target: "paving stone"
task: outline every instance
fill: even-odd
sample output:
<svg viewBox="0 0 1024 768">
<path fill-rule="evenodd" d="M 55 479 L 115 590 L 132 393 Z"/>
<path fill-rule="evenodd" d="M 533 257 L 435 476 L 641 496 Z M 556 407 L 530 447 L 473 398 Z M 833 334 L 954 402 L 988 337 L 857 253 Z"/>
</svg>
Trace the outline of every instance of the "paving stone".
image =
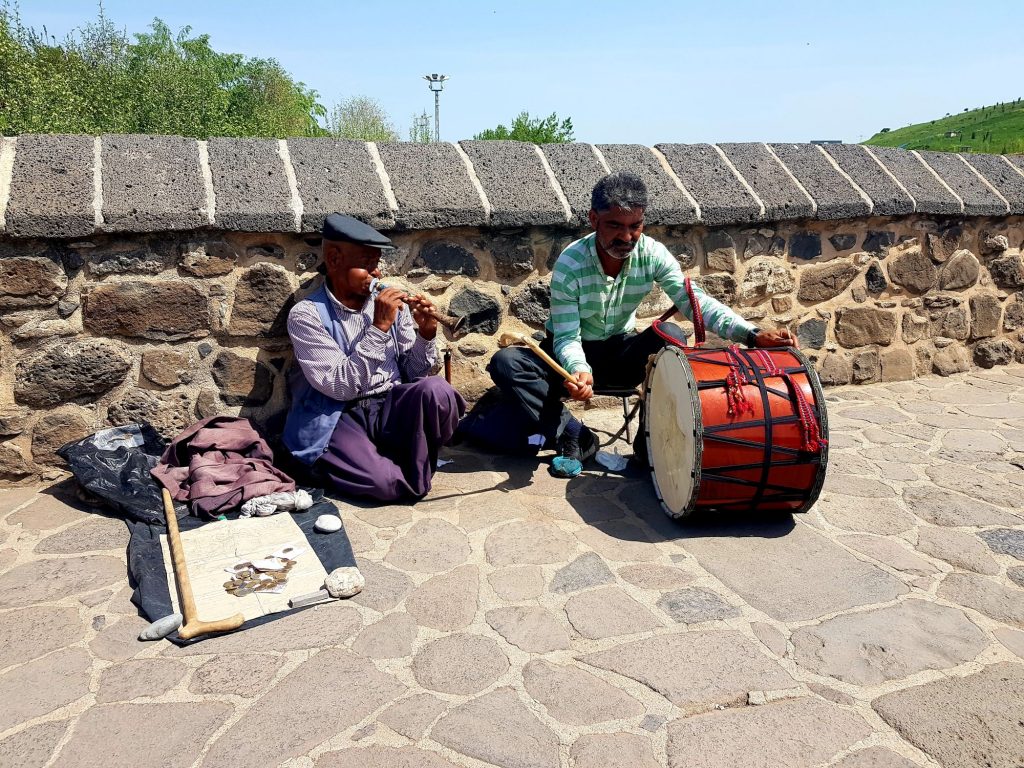
<svg viewBox="0 0 1024 768">
<path fill-rule="evenodd" d="M 967 677 L 952 677 L 881 696 L 872 702 L 874 710 L 903 737 L 947 768 L 974 768 L 979 765 L 1008 766 L 1020 763 L 1024 757 L 1024 728 L 1020 721 L 1020 691 L 1024 689 L 1024 664 L 999 663 Z"/>
<path fill-rule="evenodd" d="M 979 575 L 955 572 L 946 576 L 939 587 L 938 595 L 950 601 L 977 611 L 994 619 L 1020 627 L 1024 627 L 1024 603 L 1021 599 L 1021 590 L 1015 587 L 1007 587 Z"/>
<path fill-rule="evenodd" d="M 404 571 L 411 571 L 425 573 L 437 573 L 447 571 L 466 562 L 470 549 L 466 535 L 455 526 L 443 520 L 427 518 L 416 522 L 407 533 L 394 541 L 385 559 L 387 563 Z"/>
<path fill-rule="evenodd" d="M 462 694 L 475 694 L 487 688 L 508 670 L 508 659 L 497 643 L 489 638 L 467 634 L 452 634 L 444 636 L 425 645 L 418 651 L 412 662 L 412 671 L 418 683 L 425 688 L 443 693 Z"/>
<path fill-rule="evenodd" d="M 999 642 L 1016 655 L 1024 659 L 1024 632 L 1019 631 L 1006 628 L 998 628 L 993 631 L 994 635 Z"/>
<path fill-rule="evenodd" d="M 839 541 L 874 559 L 883 563 L 894 569 L 911 574 L 925 576 L 938 572 L 937 568 L 927 560 L 914 553 L 894 539 L 878 536 L 857 535 L 840 537 Z"/>
<path fill-rule="evenodd" d="M 712 768 L 731 765 L 743 765 L 749 768 L 799 768 L 826 764 L 837 754 L 871 734 L 871 728 L 860 716 L 846 709 L 813 697 L 805 697 L 774 702 L 761 706 L 704 714 L 675 721 L 668 726 L 668 765 L 672 768 Z M 793 728 L 792 723 L 814 723 L 813 729 Z"/>
<path fill-rule="evenodd" d="M 290 138 L 288 142 L 288 151 L 302 205 L 302 232 L 319 232 L 325 217 L 334 211 L 342 211 L 380 229 L 392 229 L 396 223 L 365 142 L 360 141 L 325 138 Z M 384 147 L 397 145 L 379 145 L 383 153 Z"/>
<path fill-rule="evenodd" d="M 1007 569 L 1007 575 L 1012 582 L 1024 588 L 1024 567 L 1013 567 Z"/>
<path fill-rule="evenodd" d="M 183 663 L 174 660 L 153 658 L 128 661 L 110 666 L 103 670 L 100 676 L 96 700 L 98 704 L 122 701 L 129 701 L 144 697 L 158 697 L 176 686 L 184 677 L 188 669 Z"/>
<path fill-rule="evenodd" d="M 485 549 L 488 562 L 496 566 L 532 564 L 560 563 L 568 562 L 576 551 L 576 543 L 571 535 L 550 524 L 535 522 L 516 521 L 503 526 L 490 533 L 485 540 Z"/>
<path fill-rule="evenodd" d="M 379 143 L 377 147 L 398 203 L 396 227 L 406 229 L 440 229 L 459 226 L 481 226 L 487 223 L 482 201 L 471 181 L 465 165 L 454 145 L 444 142 L 434 142 L 426 144 L 402 143 Z"/>
<path fill-rule="evenodd" d="M 764 143 L 719 143 L 719 147 L 765 205 L 765 219 L 772 221 L 812 217 L 814 212 L 812 201 L 793 181 L 777 158 L 773 156 Z"/>
<path fill-rule="evenodd" d="M 1006 442 L 1003 438 L 988 431 L 975 429 L 952 429 L 942 438 L 942 446 L 950 451 L 969 451 L 1002 454 L 1006 449 Z"/>
<path fill-rule="evenodd" d="M 844 682 L 862 686 L 877 685 L 885 681 L 902 679 L 926 669 L 947 669 L 973 659 L 987 647 L 988 641 L 984 633 L 959 610 L 920 600 L 907 600 L 897 605 L 830 619 L 817 626 L 799 628 L 792 635 L 795 662 L 804 668 L 817 674 L 828 675 Z"/>
<path fill-rule="evenodd" d="M 581 660 L 586 664 L 611 671 L 642 683 L 663 696 L 689 714 L 709 710 L 719 706 L 746 705 L 748 692 L 788 689 L 796 684 L 782 667 L 762 652 L 756 642 L 734 630 L 674 633 L 638 640 L 584 656 Z"/>
<path fill-rule="evenodd" d="M 571 764 L 576 768 L 659 768 L 659 763 L 655 758 L 650 742 L 641 736 L 630 733 L 598 733 L 582 735 L 573 745 L 570 751 Z"/>
<path fill-rule="evenodd" d="M 580 556 L 568 565 L 561 568 L 554 574 L 549 588 L 553 593 L 566 594 L 591 587 L 615 582 L 614 575 L 598 554 L 590 552 Z"/>
<path fill-rule="evenodd" d="M 106 623 L 99 627 L 99 634 L 89 642 L 89 650 L 97 657 L 111 661 L 123 661 L 134 657 L 147 648 L 148 644 L 138 639 L 141 632 L 151 623 L 137 615 L 121 616 L 121 617 Z"/>
<path fill-rule="evenodd" d="M 59 599 L 82 592 L 90 591 L 125 579 L 125 563 L 120 559 L 104 555 L 39 560 L 19 565 L 0 575 L 0 608 L 27 606 Z"/>
<path fill-rule="evenodd" d="M 457 707 L 442 718 L 431 730 L 431 739 L 464 755 L 504 768 L 556 768 L 560 765 L 558 737 L 522 704 L 511 688 L 501 688 Z"/>
<path fill-rule="evenodd" d="M 756 637 L 770 650 L 777 656 L 781 658 L 785 656 L 787 652 L 787 643 L 786 636 L 777 628 L 769 624 L 762 622 L 751 622 L 750 626 Z"/>
<path fill-rule="evenodd" d="M 591 204 L 591 195 L 593 187 L 606 173 L 591 145 L 584 143 L 564 143 L 562 144 L 542 144 L 541 148 L 549 165 L 565 196 L 573 213 L 573 223 L 580 225 L 586 223 Z"/>
<path fill-rule="evenodd" d="M 209 163 L 216 200 L 215 225 L 220 230 L 251 232 L 293 232 L 296 227 L 289 186 L 283 161 L 279 153 L 279 142 L 273 139 L 211 137 L 208 142 Z"/>
<path fill-rule="evenodd" d="M 833 764 L 830 768 L 919 768 L 918 764 L 903 757 L 890 750 L 879 747 L 869 747 L 850 754 L 841 760 Z"/>
<path fill-rule="evenodd" d="M 740 615 L 739 609 L 726 603 L 719 594 L 702 587 L 689 587 L 664 594 L 657 602 L 658 607 L 678 623 L 689 624 L 702 622 L 723 620 Z"/>
<path fill-rule="evenodd" d="M 170 230 L 189 230 L 208 226 L 206 193 L 200 169 L 198 143 L 194 139 L 159 135 L 108 135 L 102 136 L 102 201 L 103 229 L 107 231 L 138 232 L 152 232 Z"/>
<path fill-rule="evenodd" d="M 857 703 L 854 698 L 833 688 L 813 682 L 806 683 L 809 690 L 827 700 L 843 706 L 853 706 Z"/>
<path fill-rule="evenodd" d="M 856 606 L 888 601 L 907 591 L 907 587 L 884 571 L 859 560 L 804 525 L 797 525 L 785 535 L 772 535 L 764 526 L 731 524 L 702 531 L 700 537 L 685 539 L 685 547 L 702 565 L 755 608 L 778 620 L 787 621 L 802 621 Z"/>
<path fill-rule="evenodd" d="M 896 216 L 914 213 L 914 203 L 904 190 L 900 188 L 868 151 L 866 147 L 861 145 L 826 145 L 825 150 L 837 163 L 873 201 L 873 214 L 877 216 Z"/>
<path fill-rule="evenodd" d="M 447 707 L 446 702 L 429 693 L 417 693 L 396 703 L 384 711 L 378 718 L 380 722 L 400 734 L 417 742 L 423 736 L 427 729 Z"/>
<path fill-rule="evenodd" d="M 942 490 L 932 487 L 906 488 L 903 493 L 903 500 L 909 510 L 926 521 L 935 525 L 954 527 L 974 527 L 996 525 L 1012 525 L 1021 523 L 1020 518 L 982 501 L 946 489 Z"/>
<path fill-rule="evenodd" d="M 682 184 L 700 205 L 702 223 L 712 226 L 755 221 L 762 217 L 760 206 L 727 163 L 711 144 L 659 144 L 655 147 L 663 153 Z"/>
<path fill-rule="evenodd" d="M 32 607 L 4 613 L 0 626 L 0 669 L 39 657 L 57 649 L 73 645 L 85 635 L 85 627 L 75 608 L 59 608 Z"/>
<path fill-rule="evenodd" d="M 666 172 L 658 159 L 649 147 L 637 144 L 599 144 L 598 146 L 611 172 L 626 170 L 636 174 L 643 180 L 648 189 L 649 205 L 645 212 L 645 220 L 651 225 L 669 225 L 692 224 L 697 222 L 696 209 L 678 188 Z"/>
<path fill-rule="evenodd" d="M 343 644 L 362 627 L 362 618 L 356 608 L 341 601 L 336 601 L 304 610 L 234 633 L 210 638 L 186 647 L 168 649 L 165 655 L 176 656 L 204 655 L 218 653 L 250 653 L 255 649 L 266 648 L 281 652 L 286 651 L 329 647 Z"/>
<path fill-rule="evenodd" d="M 366 748 L 350 748 L 323 754 L 316 762 L 316 768 L 459 768 L 454 764 L 437 753 L 416 747 L 390 747 L 374 745 Z"/>
<path fill-rule="evenodd" d="M 249 653 L 251 654 L 226 654 L 213 656 L 195 671 L 189 685 L 189 692 L 201 695 L 232 695 L 248 698 L 257 697 L 272 683 L 284 661 L 283 657 L 267 654 Z"/>
<path fill-rule="evenodd" d="M 544 706 L 550 716 L 564 724 L 574 726 L 591 725 L 602 722 L 631 718 L 643 714 L 644 708 L 636 699 L 592 674 L 574 666 L 553 664 L 543 660 L 532 660 L 524 667 L 523 674 L 525 688 L 530 695 Z"/>
<path fill-rule="evenodd" d="M 123 520 L 93 515 L 86 520 L 44 539 L 37 544 L 34 551 L 41 554 L 74 554 L 95 551 L 122 550 L 127 547 L 129 536 L 128 530 Z"/>
<path fill-rule="evenodd" d="M 670 590 L 687 586 L 696 579 L 695 575 L 677 567 L 653 564 L 639 564 L 621 567 L 618 571 L 618 575 L 626 581 L 640 588 L 654 590 Z"/>
<path fill-rule="evenodd" d="M 863 198 L 849 181 L 836 171 L 834 167 L 816 145 L 807 144 L 773 144 L 769 146 L 817 204 L 815 218 L 820 220 L 860 218 L 870 215 L 872 206 Z"/>
<path fill-rule="evenodd" d="M 0 710 L 0 732 L 8 730 L 14 726 L 57 710 L 89 693 L 92 661 L 86 651 L 80 648 L 74 648 L 57 652 L 19 667 L 0 676 L 0 700 L 5 704 Z"/>
<path fill-rule="evenodd" d="M 20 731 L 0 741 L 0 764 L 22 768 L 42 768 L 49 760 L 54 750 L 67 731 L 69 721 L 52 721 L 33 726 Z"/>
<path fill-rule="evenodd" d="M 910 152 L 893 148 L 872 146 L 869 150 L 902 185 L 917 203 L 916 212 L 946 215 L 956 215 L 961 213 L 962 205 L 932 174 L 921 161 Z"/>
<path fill-rule="evenodd" d="M 634 563 L 654 560 L 660 557 L 660 551 L 655 547 L 646 533 L 629 521 L 621 520 L 597 524 L 577 530 L 576 537 L 608 561 Z"/>
<path fill-rule="evenodd" d="M 540 566 L 529 566 L 505 568 L 496 570 L 489 574 L 487 578 L 492 588 L 500 599 L 510 602 L 517 602 L 537 598 L 543 593 L 545 582 Z"/>
<path fill-rule="evenodd" d="M 406 600 L 406 609 L 418 624 L 447 632 L 464 628 L 472 622 L 477 610 L 479 587 L 479 575 L 477 565 L 467 565 L 433 577 L 414 589 Z"/>
<path fill-rule="evenodd" d="M 366 581 L 363 591 L 351 598 L 353 602 L 381 612 L 387 611 L 399 604 L 408 594 L 412 587 L 412 581 L 406 574 L 376 561 L 358 558 L 358 566 Z"/>
<path fill-rule="evenodd" d="M 996 561 L 989 553 L 984 543 L 974 535 L 961 531 L 937 527 L 923 527 L 919 530 L 918 549 L 924 552 L 947 562 L 955 567 L 993 576 L 1000 570 Z"/>
<path fill-rule="evenodd" d="M 35 237 L 66 238 L 88 236 L 94 232 L 93 185 L 94 141 L 92 136 L 27 134 L 18 138 L 11 176 L 5 219 L 8 234 L 22 238 Z"/>
<path fill-rule="evenodd" d="M 660 627 L 661 623 L 648 609 L 630 597 L 620 587 L 604 587 L 572 596 L 565 604 L 565 612 L 574 629 L 586 638 L 595 639 L 643 632 Z"/>
<path fill-rule="evenodd" d="M 418 630 L 415 622 L 407 613 L 394 613 L 386 616 L 380 621 L 365 628 L 353 643 L 352 650 L 363 655 L 378 659 L 401 658 L 411 655 L 413 642 L 417 635 Z"/>
<path fill-rule="evenodd" d="M 969 166 L 961 160 L 961 156 L 953 153 L 920 150 L 918 153 L 927 165 L 938 174 L 962 201 L 964 205 L 963 212 L 964 216 L 1002 216 L 1008 214 L 1007 204 L 982 182 Z"/>
<path fill-rule="evenodd" d="M 999 554 L 1008 555 L 1020 560 L 1024 560 L 1024 530 L 1004 528 L 979 532 L 978 536 L 986 542 L 991 550 Z"/>
<path fill-rule="evenodd" d="M 911 529 L 917 522 L 916 518 L 902 509 L 894 499 L 870 499 L 850 498 L 828 492 L 820 497 L 815 507 L 829 523 L 842 529 L 882 535 L 896 535 Z"/>
<path fill-rule="evenodd" d="M 260 707 L 275 714 L 275 727 L 269 729 L 260 718 L 242 718 L 214 742 L 203 763 L 211 768 L 222 766 L 259 768 L 305 754 L 314 747 L 344 729 L 357 723 L 389 701 L 399 698 L 405 690 L 404 686 L 392 677 L 377 670 L 370 661 L 344 650 L 326 649 L 304 662 L 260 699 Z M 315 696 L 308 695 L 311 690 L 318 692 Z"/>
<path fill-rule="evenodd" d="M 540 607 L 514 606 L 498 608 L 487 611 L 486 616 L 487 623 L 508 642 L 529 653 L 544 653 L 570 647 L 568 632 L 548 611 Z"/>
<path fill-rule="evenodd" d="M 996 155 L 970 154 L 961 156 L 990 183 L 1009 202 L 1009 211 L 1011 215 L 1018 215 L 1024 213 L 1024 175 L 1014 170 L 1007 158 Z"/>
<path fill-rule="evenodd" d="M 477 141 L 460 141 L 460 145 L 472 162 L 474 171 L 491 205 L 491 225 L 497 227 L 566 224 L 566 214 L 551 184 L 534 144 L 515 141 Z"/>
</svg>

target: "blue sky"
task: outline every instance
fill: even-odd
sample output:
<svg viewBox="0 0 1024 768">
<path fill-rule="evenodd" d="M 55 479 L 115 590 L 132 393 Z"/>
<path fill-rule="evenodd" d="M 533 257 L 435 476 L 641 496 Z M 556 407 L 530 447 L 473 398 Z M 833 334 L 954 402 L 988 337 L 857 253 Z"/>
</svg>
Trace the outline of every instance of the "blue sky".
<svg viewBox="0 0 1024 768">
<path fill-rule="evenodd" d="M 356 2 L 144 0 L 105 0 L 106 14 L 120 27 L 141 32 L 156 15 L 176 29 L 189 24 L 195 33 L 208 33 L 216 50 L 277 59 L 292 75 L 318 91 L 326 106 L 353 95 L 368 95 L 380 101 L 404 139 L 413 114 L 434 108 L 423 74 L 440 71 L 451 78 L 441 96 L 441 139 L 458 140 L 511 119 L 520 111 L 572 117 L 577 140 L 599 143 L 790 141 L 835 138 L 855 143 L 884 127 L 894 128 L 974 107 L 1024 97 L 1024 49 L 1015 30 L 1024 29 L 1024 1 L 998 0 L 989 3 L 932 1 L 779 2 L 651 2 L 644 0 L 570 2 L 528 0 L 467 2 L 422 1 Z M 21 0 L 22 21 L 60 37 L 97 16 L 96 2 L 65 0 Z"/>
</svg>

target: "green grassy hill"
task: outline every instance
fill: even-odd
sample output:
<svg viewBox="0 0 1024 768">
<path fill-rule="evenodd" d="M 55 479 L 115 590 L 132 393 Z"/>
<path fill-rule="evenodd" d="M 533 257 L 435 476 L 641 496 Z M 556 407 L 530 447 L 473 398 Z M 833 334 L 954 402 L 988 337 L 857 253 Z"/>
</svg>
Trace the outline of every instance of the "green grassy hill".
<svg viewBox="0 0 1024 768">
<path fill-rule="evenodd" d="M 1000 154 L 1011 154 L 1024 153 L 1024 98 L 1011 102 L 984 107 L 951 115 L 932 121 L 890 130 L 884 129 L 863 143 L 871 145 L 956 152 L 970 152 Z M 946 137 L 947 132 L 958 133 L 956 137 Z"/>
</svg>

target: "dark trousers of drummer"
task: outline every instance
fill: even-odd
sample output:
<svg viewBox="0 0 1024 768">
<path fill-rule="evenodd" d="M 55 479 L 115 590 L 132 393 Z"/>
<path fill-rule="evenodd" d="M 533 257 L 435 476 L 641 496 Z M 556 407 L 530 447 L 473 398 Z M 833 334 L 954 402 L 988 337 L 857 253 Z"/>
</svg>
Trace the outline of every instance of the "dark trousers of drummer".
<svg viewBox="0 0 1024 768">
<path fill-rule="evenodd" d="M 562 377 L 531 350 L 520 347 L 509 347 L 499 351 L 492 357 L 487 369 L 493 381 L 506 397 L 519 405 L 525 415 L 535 426 L 535 432 L 544 435 L 547 445 L 553 445 L 568 419 L 568 413 L 561 401 L 568 396 Z M 581 342 L 588 363 L 593 371 L 595 392 L 610 388 L 632 388 L 644 381 L 649 356 L 658 352 L 667 342 L 652 329 L 639 333 L 616 335 L 604 340 Z M 549 332 L 540 347 L 553 356 L 553 336 Z"/>
</svg>

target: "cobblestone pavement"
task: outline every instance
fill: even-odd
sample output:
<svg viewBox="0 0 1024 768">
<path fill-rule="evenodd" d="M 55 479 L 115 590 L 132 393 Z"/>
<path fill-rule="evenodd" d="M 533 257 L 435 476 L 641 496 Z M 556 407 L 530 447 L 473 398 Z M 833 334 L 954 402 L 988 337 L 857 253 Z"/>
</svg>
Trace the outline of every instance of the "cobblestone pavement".
<svg viewBox="0 0 1024 768">
<path fill-rule="evenodd" d="M 595 469 L 568 483 L 548 477 L 543 464 L 454 450 L 429 499 L 415 507 L 341 508 L 368 585 L 360 596 L 186 648 L 135 640 L 145 623 L 128 600 L 123 523 L 82 511 L 66 485 L 0 491 L 0 766 L 315 766 L 322 768 L 483 766 L 592 768 L 668 766 L 1018 766 L 1024 764 L 1024 504 L 1024 366 L 943 379 L 829 390 L 830 468 L 821 500 L 809 514 L 786 520 L 718 519 L 683 526 L 664 517 L 643 474 L 614 477 Z M 614 428 L 619 414 L 609 409 L 588 412 L 587 422 Z"/>
</svg>

